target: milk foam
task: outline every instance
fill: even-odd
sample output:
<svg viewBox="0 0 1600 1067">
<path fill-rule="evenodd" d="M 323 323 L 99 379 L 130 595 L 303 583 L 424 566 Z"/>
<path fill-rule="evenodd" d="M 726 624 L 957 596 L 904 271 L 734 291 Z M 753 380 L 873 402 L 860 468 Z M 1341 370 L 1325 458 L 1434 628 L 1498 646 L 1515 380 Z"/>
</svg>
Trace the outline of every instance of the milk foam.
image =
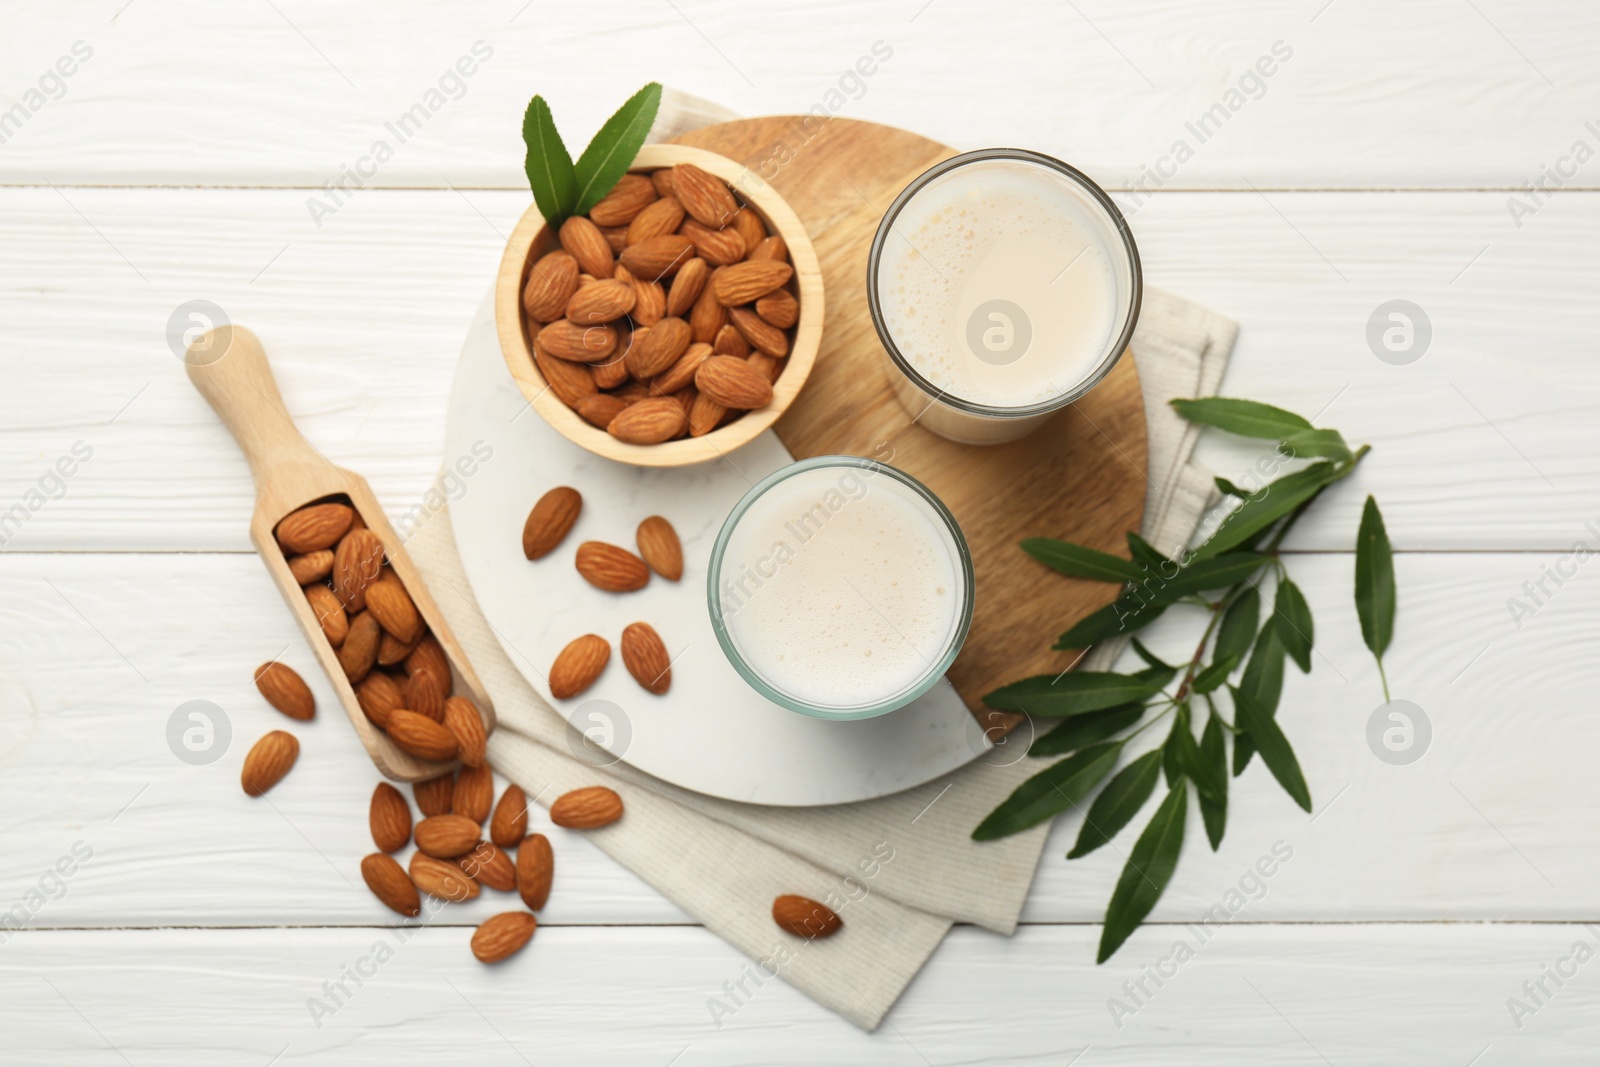
<svg viewBox="0 0 1600 1067">
<path fill-rule="evenodd" d="M 1126 313 L 1128 298 L 1120 249 L 1113 255 L 1114 230 L 1102 209 L 1068 178 L 1039 164 L 1016 160 L 987 160 L 961 166 L 931 180 L 904 205 L 892 224 L 879 261 L 878 292 L 885 325 L 903 357 L 938 390 L 974 403 L 1012 409 L 1047 402 L 1066 393 L 1089 376 L 1100 363 Z M 974 354 L 968 329 L 979 307 L 999 299 L 1021 307 L 1031 328 L 1031 343 L 1013 363 L 993 363 Z M 986 310 L 976 316 L 986 324 L 992 320 Z"/>
<path fill-rule="evenodd" d="M 965 590 L 955 541 L 927 502 L 889 475 L 826 467 L 800 472 L 768 489 L 740 518 L 723 555 L 719 596 L 727 633 L 744 660 L 774 688 L 809 704 L 842 709 L 872 704 L 907 690 L 939 663 L 963 614 Z"/>
</svg>

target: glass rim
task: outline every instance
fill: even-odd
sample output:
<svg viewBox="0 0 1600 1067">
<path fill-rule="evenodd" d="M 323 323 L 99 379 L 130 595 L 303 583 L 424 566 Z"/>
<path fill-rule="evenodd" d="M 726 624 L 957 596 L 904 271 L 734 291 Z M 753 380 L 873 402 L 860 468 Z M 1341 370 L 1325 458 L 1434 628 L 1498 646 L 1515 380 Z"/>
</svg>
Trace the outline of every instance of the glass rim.
<svg viewBox="0 0 1600 1067">
<path fill-rule="evenodd" d="M 970 414 L 997 419 L 1021 419 L 1049 413 L 1067 406 L 1088 393 L 1112 371 L 1127 348 L 1138 321 L 1142 303 L 1142 264 L 1130 227 L 1111 197 L 1101 186 L 1077 168 L 1044 153 L 1018 148 L 987 148 L 957 154 L 930 167 L 906 186 L 886 210 L 870 246 L 867 275 L 869 312 L 878 337 L 897 369 L 931 399 Z M 912 198 L 934 179 L 963 166 L 991 160 L 1012 160 L 1032 163 L 1054 171 L 1078 186 L 1104 210 L 1120 238 L 1130 269 L 1130 296 L 1127 314 L 1115 342 L 1110 344 L 1093 371 L 1061 395 L 1023 407 L 1004 407 L 973 402 L 936 387 L 913 368 L 897 346 L 884 320 L 878 289 L 879 264 L 885 243 L 899 213 Z"/>
<path fill-rule="evenodd" d="M 844 455 L 824 455 L 796 461 L 762 478 L 739 500 L 724 521 L 713 546 L 707 573 L 707 595 L 712 627 L 726 658 L 745 682 L 769 700 L 792 711 L 815 718 L 840 721 L 864 719 L 888 713 L 909 704 L 932 688 L 945 674 L 963 646 L 972 622 L 975 587 L 975 579 L 970 549 L 956 519 L 937 495 L 909 474 L 873 459 Z M 908 488 L 929 505 L 946 529 L 955 546 L 963 598 L 959 617 L 938 659 L 910 685 L 888 697 L 859 705 L 827 705 L 810 703 L 773 686 L 745 658 L 730 635 L 722 610 L 719 586 L 725 552 L 740 519 L 773 487 L 799 474 L 822 468 L 853 468 L 867 472 L 868 476 L 886 475 Z"/>
</svg>

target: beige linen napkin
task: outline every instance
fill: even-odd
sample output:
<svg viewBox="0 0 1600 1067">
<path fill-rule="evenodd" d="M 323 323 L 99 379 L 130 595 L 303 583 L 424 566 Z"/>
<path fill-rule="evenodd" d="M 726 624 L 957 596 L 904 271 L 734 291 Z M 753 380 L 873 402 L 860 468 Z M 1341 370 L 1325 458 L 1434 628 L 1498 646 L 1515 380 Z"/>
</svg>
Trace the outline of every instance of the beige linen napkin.
<svg viewBox="0 0 1600 1067">
<path fill-rule="evenodd" d="M 616 824 L 588 835 L 592 841 L 755 962 L 730 975 L 731 988 L 706 990 L 707 1019 L 716 1026 L 777 975 L 862 1028 L 873 1030 L 954 922 L 969 922 L 1003 934 L 1014 930 L 1049 827 L 1045 826 L 995 842 L 972 842 L 971 829 L 1039 765 L 1003 743 L 952 774 L 894 796 L 850 805 L 794 809 L 733 803 L 684 790 L 623 764 L 574 757 L 585 750 L 575 731 L 522 679 L 472 598 L 447 517 L 441 511 L 416 530 L 407 546 L 493 700 L 501 724 L 489 743 L 490 763 L 542 805 L 580 785 L 607 784 L 622 796 L 628 814 Z M 1149 483 L 1143 534 L 1169 555 L 1184 547 L 1213 496 L 1210 474 L 1189 461 L 1197 433 L 1170 410 L 1168 399 L 1215 393 L 1236 337 L 1237 325 L 1198 306 L 1158 291 L 1148 291 L 1132 346 L 1143 385 L 1149 436 Z M 774 896 L 799 893 L 832 905 L 844 920 L 842 931 L 825 941 L 803 942 L 779 930 L 769 915 Z M 727 114 L 669 91 L 654 136 L 671 135 Z M 1121 646 L 1095 649 L 1086 662 L 1107 667 Z"/>
</svg>

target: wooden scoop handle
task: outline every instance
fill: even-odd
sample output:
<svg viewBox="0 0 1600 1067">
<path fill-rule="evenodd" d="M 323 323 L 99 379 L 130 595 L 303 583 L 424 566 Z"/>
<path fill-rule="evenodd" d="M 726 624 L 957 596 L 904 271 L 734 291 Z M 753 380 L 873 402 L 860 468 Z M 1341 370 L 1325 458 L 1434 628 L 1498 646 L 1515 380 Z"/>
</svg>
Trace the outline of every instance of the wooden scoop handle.
<svg viewBox="0 0 1600 1067">
<path fill-rule="evenodd" d="M 228 324 L 209 330 L 194 339 L 184 356 L 189 378 L 226 425 L 247 458 L 259 488 L 267 472 L 291 464 L 305 464 L 324 469 L 332 464 L 313 448 L 297 428 L 282 399 L 263 348 L 256 335 L 246 327 Z"/>
</svg>

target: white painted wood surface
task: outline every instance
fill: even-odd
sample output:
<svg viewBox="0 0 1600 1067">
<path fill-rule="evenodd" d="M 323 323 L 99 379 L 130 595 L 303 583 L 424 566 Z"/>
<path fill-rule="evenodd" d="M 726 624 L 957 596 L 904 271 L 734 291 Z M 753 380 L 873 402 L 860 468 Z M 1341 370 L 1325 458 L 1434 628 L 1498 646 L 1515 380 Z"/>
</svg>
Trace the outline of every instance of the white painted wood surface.
<svg viewBox="0 0 1600 1067">
<path fill-rule="evenodd" d="M 77 841 L 94 854 L 0 951 L 0 1058 L 8 1062 L 311 1062 L 456 1054 L 482 1062 L 887 1063 L 1404 1062 L 1587 1062 L 1596 1041 L 1597 965 L 1528 993 L 1580 941 L 1600 951 L 1596 920 L 1594 657 L 1600 583 L 1582 564 L 1519 629 L 1506 606 L 1600 521 L 1593 429 L 1599 163 L 1585 163 L 1519 227 L 1506 203 L 1583 141 L 1600 150 L 1593 63 L 1600 17 L 1589 5 L 1486 1 L 1010 5 L 944 0 L 864 4 L 635 3 L 558 9 L 547 3 L 221 5 L 111 0 L 37 6 L 11 15 L 0 54 L 0 514 L 35 487 L 51 498 L 6 538 L 0 571 L 0 911 L 14 906 Z M 304 734 L 302 764 L 266 806 L 238 794 L 237 755 L 276 719 L 253 692 L 248 670 L 273 654 L 311 664 L 244 536 L 251 492 L 243 462 L 181 372 L 163 336 L 174 308 L 203 296 L 261 332 L 301 426 L 330 457 L 367 475 L 395 518 L 421 498 L 440 457 L 445 399 L 461 337 L 526 197 L 515 128 L 529 93 L 542 90 L 577 141 L 644 77 L 656 76 L 749 113 L 806 110 L 880 39 L 895 51 L 838 113 L 906 126 L 962 147 L 1013 142 L 1063 155 L 1116 190 L 1140 176 L 1279 39 L 1294 53 L 1150 199 L 1125 194 L 1151 283 L 1215 306 L 1244 324 L 1226 390 L 1315 413 L 1376 448 L 1355 481 L 1336 490 L 1296 539 L 1295 569 L 1317 613 L 1320 657 L 1310 679 L 1291 673 L 1282 713 L 1317 800 L 1314 817 L 1290 806 L 1257 763 L 1237 784 L 1227 840 L 1216 856 L 1192 841 L 1152 924 L 1101 969 L 1090 961 L 1117 860 L 1113 849 L 1067 865 L 1074 819 L 1057 826 L 1015 938 L 958 929 L 876 1035 L 864 1036 L 777 982 L 716 1026 L 706 1006 L 745 961 L 578 837 L 557 831 L 558 887 L 532 950 L 492 972 L 469 960 L 466 927 L 495 908 L 483 900 L 418 935 L 319 1030 L 304 1004 L 388 928 L 356 876 L 373 773 L 312 671 L 323 714 Z M 1364 739 L 1378 687 L 1352 618 L 1349 547 L 1363 495 L 1378 494 L 1398 548 L 1402 606 L 1390 680 L 1433 720 L 1433 747 L 1411 767 L 1379 763 Z M 494 52 L 356 197 L 316 225 L 305 204 L 481 40 Z M 1295 853 L 1155 996 L 1133 1002 L 1119 987 L 1140 978 L 1280 840 Z M 235 730 L 232 755 L 203 768 L 181 764 L 166 746 L 167 718 L 191 698 L 222 706 Z M 1369 315 L 1395 297 L 1422 305 L 1435 332 L 1428 355 L 1409 367 L 1380 363 L 1364 339 Z M 26 94 L 80 39 L 94 52 L 41 108 Z M 1202 452 L 1223 474 L 1247 470 L 1250 453 L 1208 440 Z M 46 473 L 78 441 L 94 453 L 62 486 Z M 1116 1027 L 1106 1001 L 1114 995 L 1138 1010 Z"/>
</svg>

